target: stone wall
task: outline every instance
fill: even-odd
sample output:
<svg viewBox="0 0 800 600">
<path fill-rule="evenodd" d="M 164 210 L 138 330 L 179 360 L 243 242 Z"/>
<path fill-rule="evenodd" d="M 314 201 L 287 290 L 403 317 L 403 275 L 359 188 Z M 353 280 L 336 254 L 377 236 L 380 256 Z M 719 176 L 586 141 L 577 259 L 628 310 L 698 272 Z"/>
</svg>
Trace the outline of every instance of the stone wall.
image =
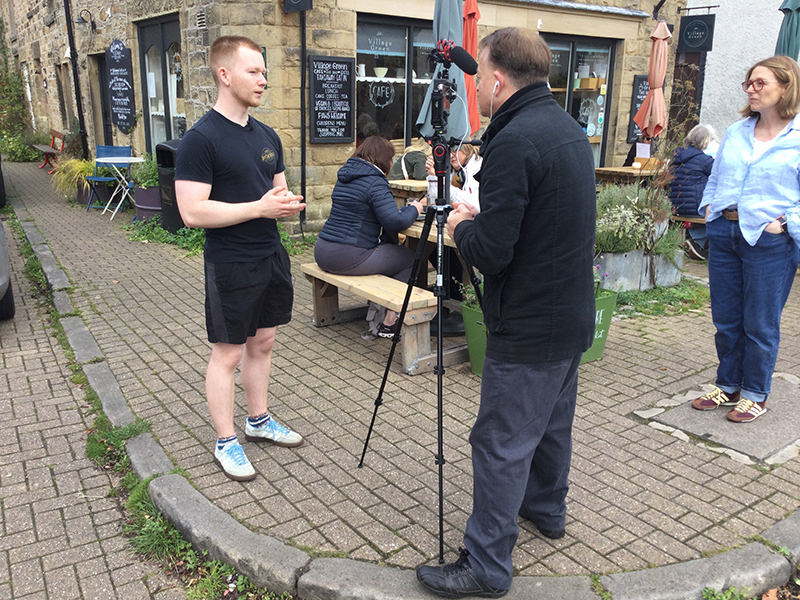
<svg viewBox="0 0 800 600">
<path fill-rule="evenodd" d="M 97 86 L 90 56 L 104 51 L 115 37 L 122 40 L 132 51 L 137 113 L 142 114 L 137 22 L 165 14 L 179 15 L 183 39 L 185 112 L 189 128 L 213 105 L 217 93 L 208 68 L 208 46 L 220 35 L 235 34 L 247 36 L 266 48 L 268 89 L 261 106 L 251 114 L 276 129 L 284 143 L 288 177 L 299 193 L 300 175 L 300 40 L 299 13 L 284 14 L 281 0 L 249 2 L 210 0 L 122 0 L 115 2 L 77 0 L 72 8 L 73 22 L 82 8 L 91 11 L 98 29 L 93 33 L 88 24 L 73 24 L 79 63 L 81 86 L 91 149 L 97 138 L 92 115 L 101 108 L 92 104 L 91 85 Z M 514 24 L 549 31 L 618 39 L 612 101 L 607 113 L 609 137 L 605 164 L 619 166 L 630 148 L 626 141 L 633 75 L 647 73 L 651 43 L 649 35 L 656 22 L 644 16 L 612 18 L 599 11 L 577 11 L 544 3 L 504 1 L 480 2 L 483 17 L 478 31 L 481 36 L 498 27 Z M 28 11 L 29 0 L 12 0 L 17 35 L 12 44 L 20 62 L 29 64 L 34 109 L 39 127 L 67 128 L 60 116 L 54 71 L 69 63 L 63 56 L 67 46 L 63 1 L 47 0 Z M 377 3 L 373 0 L 315 0 L 313 10 L 307 13 L 307 54 L 354 56 L 356 47 L 356 20 L 359 12 L 398 14 L 397 3 Z M 338 169 L 354 150 L 354 144 L 307 144 L 307 230 L 319 229 L 330 211 L 330 196 Z M 433 0 L 406 0 L 402 16 L 432 18 Z M 136 127 L 129 137 L 114 129 L 115 144 L 132 144 L 137 154 L 144 152 L 144 127 Z M 603 0 L 602 5 L 652 13 L 654 0 Z M 660 16 L 671 24 L 678 24 L 677 10 L 686 0 L 666 2 Z M 665 96 L 669 98 L 675 52 L 671 49 Z M 7 18 L 8 2 L 0 2 L 0 14 Z M 71 87 L 63 92 L 68 101 L 75 102 Z M 601 1 L 574 0 L 578 3 L 600 5 Z M 39 47 L 39 61 L 34 59 L 36 43 Z M 48 87 L 42 86 L 42 77 L 47 79 Z"/>
</svg>

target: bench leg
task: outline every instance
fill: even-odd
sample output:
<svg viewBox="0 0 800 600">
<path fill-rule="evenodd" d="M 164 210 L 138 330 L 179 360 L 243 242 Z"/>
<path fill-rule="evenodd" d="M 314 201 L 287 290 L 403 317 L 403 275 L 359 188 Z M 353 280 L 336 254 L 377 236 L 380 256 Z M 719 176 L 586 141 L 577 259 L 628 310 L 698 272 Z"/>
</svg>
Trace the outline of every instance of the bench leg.
<svg viewBox="0 0 800 600">
<path fill-rule="evenodd" d="M 340 322 L 340 314 L 338 296 L 338 288 L 314 277 L 306 275 L 307 279 L 311 282 L 313 294 L 313 322 L 315 326 L 320 327 L 331 325 Z"/>
<path fill-rule="evenodd" d="M 37 168 L 41 169 L 47 166 L 55 166 L 50 162 L 51 158 L 49 154 L 45 154 L 43 163 Z"/>
<path fill-rule="evenodd" d="M 48 174 L 51 175 L 53 174 L 56 168 L 56 166 L 54 163 L 57 163 L 57 157 L 54 156 L 53 159 L 52 157 L 53 163 L 51 166 L 55 167 L 52 170 L 48 171 Z"/>
<path fill-rule="evenodd" d="M 407 374 L 413 374 L 418 368 L 417 363 L 420 358 L 431 354 L 430 322 L 438 312 L 435 306 L 427 309 L 421 309 L 407 312 L 402 329 L 401 342 L 403 369 Z"/>
</svg>

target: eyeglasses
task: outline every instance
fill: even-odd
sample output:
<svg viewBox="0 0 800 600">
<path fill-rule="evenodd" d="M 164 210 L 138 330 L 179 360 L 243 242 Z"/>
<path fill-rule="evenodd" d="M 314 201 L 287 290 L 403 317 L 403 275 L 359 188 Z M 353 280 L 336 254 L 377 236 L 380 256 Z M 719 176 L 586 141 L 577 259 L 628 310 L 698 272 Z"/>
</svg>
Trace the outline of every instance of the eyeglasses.
<svg viewBox="0 0 800 600">
<path fill-rule="evenodd" d="M 748 80 L 741 83 L 743 91 L 747 92 L 751 85 L 756 92 L 761 91 L 766 83 L 778 83 L 777 81 L 765 80 L 760 78 L 753 80 Z"/>
</svg>

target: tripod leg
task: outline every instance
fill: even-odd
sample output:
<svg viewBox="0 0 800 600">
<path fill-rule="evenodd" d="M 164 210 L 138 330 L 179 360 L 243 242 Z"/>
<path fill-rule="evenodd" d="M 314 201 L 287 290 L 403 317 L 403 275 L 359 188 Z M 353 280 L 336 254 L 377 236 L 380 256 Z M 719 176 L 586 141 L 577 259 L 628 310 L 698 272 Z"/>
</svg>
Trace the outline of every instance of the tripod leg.
<svg viewBox="0 0 800 600">
<path fill-rule="evenodd" d="M 396 348 L 400 340 L 403 322 L 414 286 L 418 278 L 426 241 L 430 231 L 435 211 L 428 210 L 424 222 L 419 244 L 416 250 L 411 274 L 409 278 L 407 290 L 398 320 L 398 327 L 392 338 L 392 343 L 380 387 L 374 405 L 374 409 L 359 463 L 357 468 L 362 468 L 379 407 L 383 402 L 383 395 Z"/>
</svg>

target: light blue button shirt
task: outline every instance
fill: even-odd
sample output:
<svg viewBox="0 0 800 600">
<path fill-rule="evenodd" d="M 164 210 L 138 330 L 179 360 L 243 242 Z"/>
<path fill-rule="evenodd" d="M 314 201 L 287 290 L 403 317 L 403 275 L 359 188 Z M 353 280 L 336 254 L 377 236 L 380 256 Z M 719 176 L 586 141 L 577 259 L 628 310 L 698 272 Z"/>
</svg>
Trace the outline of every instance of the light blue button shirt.
<svg viewBox="0 0 800 600">
<path fill-rule="evenodd" d="M 797 115 L 777 138 L 774 144 L 760 156 L 754 158 L 754 129 L 758 118 L 750 117 L 742 120 L 729 127 L 720 145 L 700 206 L 700 213 L 704 213 L 706 205 L 710 207 L 707 222 L 719 218 L 723 209 L 733 206 L 738 207 L 740 229 L 744 238 L 751 246 L 755 245 L 767 225 L 781 215 L 786 215 L 788 229 L 796 243 L 800 246 L 800 115 Z"/>
</svg>

